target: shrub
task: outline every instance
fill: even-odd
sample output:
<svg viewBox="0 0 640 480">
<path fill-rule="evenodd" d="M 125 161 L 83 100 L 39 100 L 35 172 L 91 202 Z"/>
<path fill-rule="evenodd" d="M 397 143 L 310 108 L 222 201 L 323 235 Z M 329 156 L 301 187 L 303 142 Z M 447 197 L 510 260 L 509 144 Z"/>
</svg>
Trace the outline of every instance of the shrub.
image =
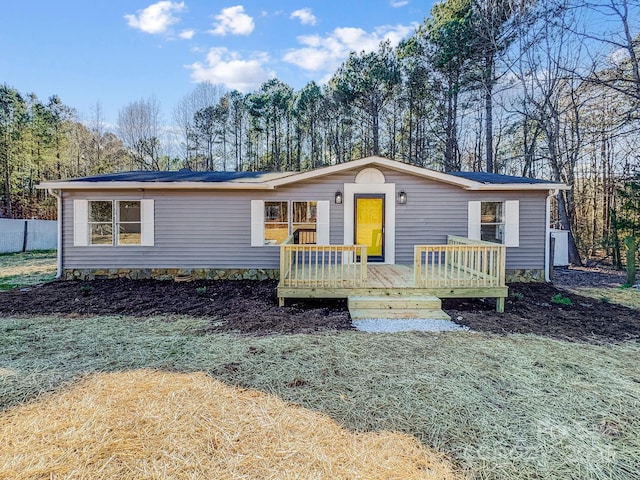
<svg viewBox="0 0 640 480">
<path fill-rule="evenodd" d="M 92 293 L 93 289 L 93 287 L 92 286 L 87 284 L 82 284 L 79 289 L 83 297 L 84 296 L 88 296 Z"/>
<path fill-rule="evenodd" d="M 558 293 L 551 298 L 551 302 L 556 304 L 568 306 L 572 305 L 572 301 L 569 297 L 565 297 L 560 293 Z"/>
</svg>

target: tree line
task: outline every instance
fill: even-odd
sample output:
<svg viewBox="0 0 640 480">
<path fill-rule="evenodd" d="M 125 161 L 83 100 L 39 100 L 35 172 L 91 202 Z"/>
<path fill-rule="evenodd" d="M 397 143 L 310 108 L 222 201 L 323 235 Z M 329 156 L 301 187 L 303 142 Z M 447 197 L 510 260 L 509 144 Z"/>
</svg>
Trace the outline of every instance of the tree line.
<svg viewBox="0 0 640 480">
<path fill-rule="evenodd" d="M 572 190 L 561 193 L 554 208 L 554 224 L 571 232 L 570 257 L 573 263 L 602 250 L 619 264 L 625 252 L 619 239 L 638 234 L 637 192 L 633 186 L 639 181 L 637 148 L 639 119 L 640 83 L 637 22 L 640 5 L 637 0 L 604 0 L 595 4 L 570 0 L 446 0 L 436 4 L 413 35 L 394 46 L 384 41 L 374 52 L 352 52 L 324 86 L 311 81 L 298 91 L 275 77 L 250 94 L 226 90 L 219 85 L 199 84 L 174 107 L 168 120 L 163 119 L 159 100 L 153 97 L 132 102 L 119 111 L 116 129 L 106 129 L 99 102 L 87 123 L 78 122 L 74 111 L 54 95 L 45 102 L 5 85 L 0 88 L 0 216 L 53 216 L 52 201 L 33 187 L 42 180 L 135 169 L 173 169 L 253 171 L 306 170 L 376 154 L 441 171 L 472 170 L 536 177 L 568 184 Z"/>
</svg>

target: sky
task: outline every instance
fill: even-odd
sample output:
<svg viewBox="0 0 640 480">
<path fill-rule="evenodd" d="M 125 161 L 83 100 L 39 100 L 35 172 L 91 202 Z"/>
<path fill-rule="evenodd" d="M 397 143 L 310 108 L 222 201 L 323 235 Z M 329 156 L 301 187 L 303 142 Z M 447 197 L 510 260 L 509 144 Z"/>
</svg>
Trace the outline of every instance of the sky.
<svg viewBox="0 0 640 480">
<path fill-rule="evenodd" d="M 347 57 L 350 51 L 374 51 L 381 41 L 387 39 L 394 45 L 411 34 L 429 13 L 434 0 L 227 0 L 158 0 L 2 0 L 2 26 L 0 30 L 0 83 L 9 85 L 23 94 L 34 93 L 43 101 L 55 93 L 65 104 L 77 109 L 79 120 L 90 121 L 98 101 L 107 124 L 115 124 L 119 110 L 131 102 L 155 96 L 160 103 L 164 116 L 169 119 L 174 106 L 200 82 L 207 81 L 246 93 L 257 89 L 263 82 L 275 77 L 298 89 L 310 81 L 325 82 Z"/>
</svg>

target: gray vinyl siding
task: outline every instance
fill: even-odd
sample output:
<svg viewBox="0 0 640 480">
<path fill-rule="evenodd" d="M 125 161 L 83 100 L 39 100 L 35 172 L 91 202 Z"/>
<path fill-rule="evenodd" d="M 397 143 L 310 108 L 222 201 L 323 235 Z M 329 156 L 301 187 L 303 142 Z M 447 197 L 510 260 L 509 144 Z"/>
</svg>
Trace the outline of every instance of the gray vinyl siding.
<svg viewBox="0 0 640 480">
<path fill-rule="evenodd" d="M 115 191 L 87 192 L 65 191 L 63 198 L 63 269 L 99 268 L 279 268 L 279 248 L 275 246 L 251 247 L 251 200 L 330 201 L 330 243 L 342 244 L 343 217 L 341 205 L 335 205 L 333 200 L 335 193 L 345 181 L 341 175 L 335 175 L 335 181 L 302 183 L 272 191 L 133 191 Z M 154 199 L 155 243 L 153 247 L 130 246 L 87 246 L 77 247 L 73 245 L 73 199 L 134 200 L 143 198 Z M 351 174 L 348 181 L 354 181 Z"/>
<path fill-rule="evenodd" d="M 519 247 L 507 247 L 507 269 L 544 269 L 545 217 L 546 191 L 493 192 L 479 191 L 467 191 L 458 187 L 390 171 L 384 171 L 387 183 L 395 183 L 397 192 L 404 190 L 408 195 L 407 205 L 396 205 L 396 264 L 413 264 L 413 247 L 417 244 L 439 244 L 446 243 L 447 235 L 468 236 L 468 201 L 496 201 L 519 200 L 520 219 L 519 217 L 520 238 Z"/>
<path fill-rule="evenodd" d="M 396 234 L 395 263 L 400 264 L 413 264 L 413 256 L 414 244 L 446 244 L 447 235 L 468 236 L 468 201 L 496 201 L 519 200 L 519 214 L 520 242 L 518 247 L 507 247 L 507 269 L 544 269 L 546 199 L 547 191 L 508 191 L 503 192 L 467 191 L 459 187 L 417 177 L 388 169 L 380 169 L 384 175 L 386 183 L 393 183 L 397 193 L 404 190 L 407 194 L 408 200 L 406 205 L 395 204 L 396 220 Z"/>
<path fill-rule="evenodd" d="M 190 191 L 168 190 L 91 192 L 65 191 L 63 195 L 63 268 L 279 268 L 279 248 L 272 246 L 251 247 L 251 200 L 330 201 L 330 243 L 343 244 L 344 207 L 334 203 L 335 191 L 344 191 L 344 183 L 353 183 L 358 171 L 350 170 L 273 190 Z M 545 192 L 471 192 L 452 186 L 381 168 L 387 183 L 395 183 L 397 192 L 404 190 L 408 195 L 408 204 L 396 206 L 396 263 L 409 264 L 413 263 L 413 245 L 418 244 L 436 244 L 445 242 L 448 234 L 467 236 L 467 203 L 471 200 L 491 201 L 520 200 L 520 248 L 507 248 L 507 269 L 542 269 L 544 265 L 545 213 Z M 73 199 L 82 199 L 143 199 L 154 199 L 155 221 L 155 243 L 153 247 L 130 246 L 94 246 L 74 247 L 73 242 Z"/>
</svg>

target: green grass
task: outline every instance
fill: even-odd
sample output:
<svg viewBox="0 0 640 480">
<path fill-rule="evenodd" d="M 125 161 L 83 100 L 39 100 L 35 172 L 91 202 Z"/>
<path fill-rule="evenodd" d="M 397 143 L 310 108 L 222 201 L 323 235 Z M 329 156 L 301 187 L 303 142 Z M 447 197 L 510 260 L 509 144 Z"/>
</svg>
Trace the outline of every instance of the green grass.
<svg viewBox="0 0 640 480">
<path fill-rule="evenodd" d="M 48 251 L 38 251 L 10 254 L 0 254 L 0 291 L 8 290 L 13 288 L 28 286 L 50 281 L 54 278 L 56 273 L 57 259 L 55 250 Z"/>
<path fill-rule="evenodd" d="M 35 398 L 43 392 L 63 387 L 86 373 L 147 368 L 184 372 L 205 371 L 227 383 L 261 390 L 326 414 L 350 429 L 361 431 L 391 430 L 411 434 L 427 445 L 448 453 L 474 479 L 538 479 L 542 478 L 629 479 L 640 470 L 640 343 L 599 346 L 562 342 L 539 337 L 515 335 L 502 336 L 467 333 L 439 333 L 368 334 L 357 332 L 258 337 L 203 334 L 206 319 L 167 317 L 147 319 L 113 316 L 85 318 L 0 318 L 0 408 L 6 408 Z"/>
</svg>

